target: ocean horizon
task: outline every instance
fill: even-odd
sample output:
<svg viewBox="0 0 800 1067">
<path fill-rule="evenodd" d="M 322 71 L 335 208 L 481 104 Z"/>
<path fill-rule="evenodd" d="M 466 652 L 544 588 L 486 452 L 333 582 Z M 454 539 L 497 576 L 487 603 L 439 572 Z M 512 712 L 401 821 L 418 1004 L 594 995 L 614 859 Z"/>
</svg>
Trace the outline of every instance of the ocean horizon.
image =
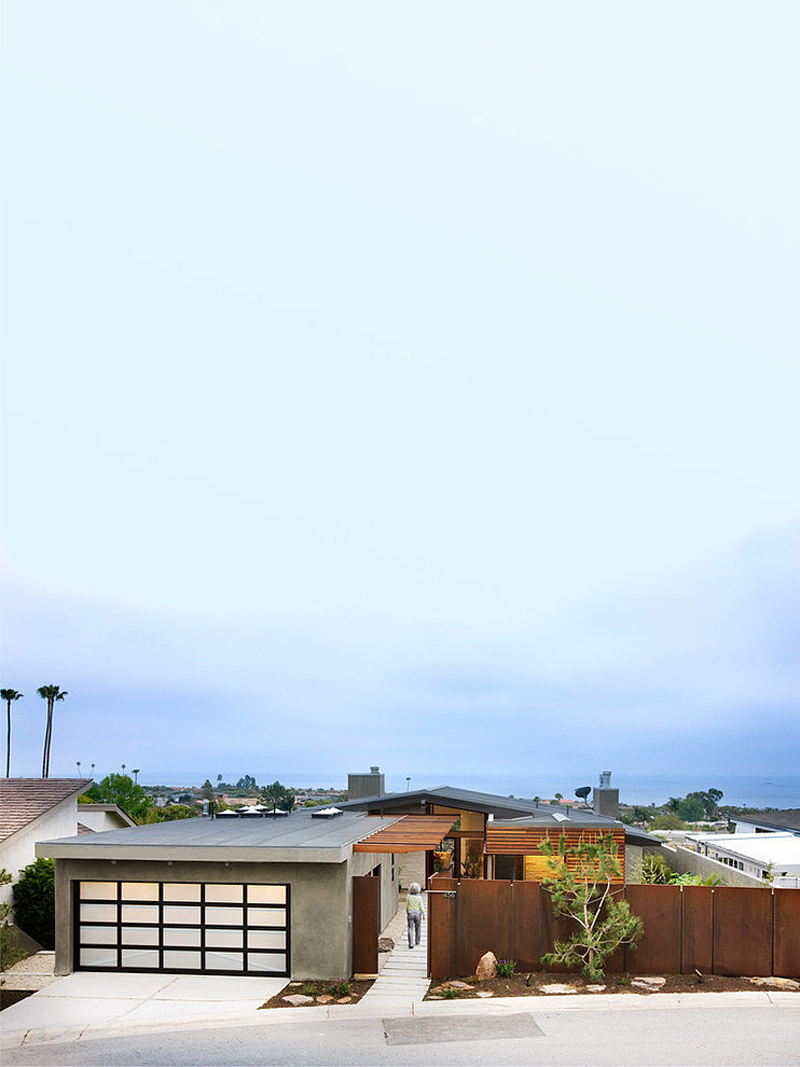
<svg viewBox="0 0 800 1067">
<path fill-rule="evenodd" d="M 720 804 L 764 808 L 800 808 L 800 775 L 747 775 L 720 773 L 631 775 L 612 773 L 611 786 L 620 790 L 620 803 L 662 806 L 671 796 L 682 797 L 693 791 L 717 788 L 724 792 Z M 386 772 L 385 777 L 386 791 L 391 792 L 446 786 L 527 799 L 537 796 L 549 800 L 559 791 L 565 799 L 575 799 L 575 788 L 598 785 L 598 775 L 593 778 L 551 773 L 539 776 L 468 774 L 413 774 L 407 777 Z M 253 774 L 260 787 L 278 779 L 286 787 L 297 789 L 346 789 L 348 776 L 313 772 L 282 772 L 273 770 Z M 216 785 L 216 774 L 165 771 L 139 774 L 139 784 L 184 787 L 192 785 L 200 786 L 207 777 Z M 242 775 L 228 776 L 223 774 L 223 781 L 234 782 Z"/>
</svg>

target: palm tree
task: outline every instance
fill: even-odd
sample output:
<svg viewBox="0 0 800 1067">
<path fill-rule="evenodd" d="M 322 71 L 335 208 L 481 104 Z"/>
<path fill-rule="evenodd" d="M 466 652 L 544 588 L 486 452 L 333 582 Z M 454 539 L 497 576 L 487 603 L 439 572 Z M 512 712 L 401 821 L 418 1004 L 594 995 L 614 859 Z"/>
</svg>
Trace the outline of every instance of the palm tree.
<svg viewBox="0 0 800 1067">
<path fill-rule="evenodd" d="M 56 685 L 47 685 L 38 688 L 37 691 L 41 698 L 47 700 L 47 718 L 43 756 L 42 778 L 49 778 L 50 752 L 54 703 L 58 701 L 63 701 L 68 694 Z"/>
<path fill-rule="evenodd" d="M 6 777 L 10 777 L 11 730 L 12 726 L 11 706 L 12 702 L 22 698 L 23 694 L 13 689 L 0 689 L 0 696 L 7 704 L 7 752 Z"/>
</svg>

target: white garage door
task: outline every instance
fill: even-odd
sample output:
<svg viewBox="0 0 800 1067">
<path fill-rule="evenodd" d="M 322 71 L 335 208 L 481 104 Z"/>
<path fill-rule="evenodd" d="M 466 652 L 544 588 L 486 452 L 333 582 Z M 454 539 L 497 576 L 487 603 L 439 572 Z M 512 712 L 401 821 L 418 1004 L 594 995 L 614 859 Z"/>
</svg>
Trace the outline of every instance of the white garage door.
<svg viewBox="0 0 800 1067">
<path fill-rule="evenodd" d="M 283 885 L 113 881 L 82 881 L 75 883 L 75 967 L 80 970 L 174 971 L 178 972 L 289 975 L 289 886 Z"/>
</svg>

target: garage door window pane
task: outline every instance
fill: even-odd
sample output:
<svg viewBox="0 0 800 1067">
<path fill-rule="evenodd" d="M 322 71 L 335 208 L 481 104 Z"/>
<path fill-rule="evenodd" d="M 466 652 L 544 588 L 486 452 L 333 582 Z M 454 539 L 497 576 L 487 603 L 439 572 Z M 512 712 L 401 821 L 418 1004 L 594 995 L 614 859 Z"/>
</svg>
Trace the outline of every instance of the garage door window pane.
<svg viewBox="0 0 800 1067">
<path fill-rule="evenodd" d="M 159 923 L 159 909 L 158 905 L 132 905 L 128 904 L 122 906 L 122 923 Z"/>
<path fill-rule="evenodd" d="M 243 957 L 243 953 L 205 952 L 205 964 L 207 969 L 220 970 L 235 970 L 242 971 L 244 967 Z"/>
<path fill-rule="evenodd" d="M 199 948 L 201 944 L 201 932 L 199 929 L 185 928 L 168 928 L 163 929 L 164 946 L 175 947 L 195 947 Z"/>
<path fill-rule="evenodd" d="M 213 948 L 224 948 L 235 949 L 244 947 L 243 940 L 243 931 L 240 929 L 219 929 L 207 928 L 205 934 L 205 941 L 206 947 Z"/>
<path fill-rule="evenodd" d="M 158 946 L 159 942 L 159 931 L 157 927 L 123 927 L 122 932 L 122 944 L 130 946 Z"/>
<path fill-rule="evenodd" d="M 160 967 L 159 954 L 158 950 L 145 950 L 123 949 L 122 954 L 122 967 L 157 969 Z"/>
<path fill-rule="evenodd" d="M 282 905 L 286 903 L 286 886 L 258 885 L 249 885 L 247 888 L 247 899 L 249 904 L 265 904 Z"/>
<path fill-rule="evenodd" d="M 164 968 L 200 970 L 201 966 L 201 953 L 188 951 L 164 950 Z"/>
<path fill-rule="evenodd" d="M 237 925 L 241 926 L 243 923 L 243 909 L 235 907 L 231 908 L 215 907 L 207 907 L 205 909 L 205 922 L 210 925 Z"/>
<path fill-rule="evenodd" d="M 114 904 L 82 904 L 80 906 L 80 918 L 81 922 L 116 922 L 117 918 L 117 906 Z"/>
<path fill-rule="evenodd" d="M 200 914 L 201 910 L 199 907 L 189 906 L 182 907 L 177 905 L 164 906 L 164 922 L 171 924 L 192 924 L 199 925 L 201 921 Z"/>
<path fill-rule="evenodd" d="M 88 926 L 82 926 L 80 932 L 80 937 L 81 943 L 86 944 L 115 945 L 117 942 L 117 926 L 104 927 Z"/>
<path fill-rule="evenodd" d="M 248 970 L 253 971 L 260 971 L 276 973 L 285 973 L 287 967 L 285 954 L 273 953 L 275 954 L 249 952 L 247 955 L 247 962 Z"/>
<path fill-rule="evenodd" d="M 175 902 L 185 902 L 190 903 L 199 902 L 201 898 L 200 888 L 200 884 L 194 883 L 165 883 L 163 886 L 163 897 L 164 901 Z"/>
<path fill-rule="evenodd" d="M 99 967 L 117 967 L 117 955 L 116 950 L 103 948 L 82 948 L 80 951 L 80 962 L 82 966 Z"/>
<path fill-rule="evenodd" d="M 117 882 L 101 882 L 87 881 L 80 883 L 80 895 L 82 899 L 117 900 Z"/>
<path fill-rule="evenodd" d="M 243 901 L 243 886 L 239 885 L 230 885 L 208 884 L 206 887 L 205 899 L 207 903 L 226 903 L 241 904 Z"/>
<path fill-rule="evenodd" d="M 250 907 L 247 910 L 248 915 L 247 919 L 248 925 L 265 926 L 277 926 L 282 927 L 286 925 L 286 913 L 284 908 Z"/>
<path fill-rule="evenodd" d="M 248 933 L 248 948 L 253 949 L 265 949 L 284 950 L 286 947 L 286 935 L 285 931 L 279 930 L 250 930 Z"/>
<path fill-rule="evenodd" d="M 159 883 L 137 883 L 123 882 L 121 887 L 123 900 L 132 901 L 159 901 Z"/>
</svg>

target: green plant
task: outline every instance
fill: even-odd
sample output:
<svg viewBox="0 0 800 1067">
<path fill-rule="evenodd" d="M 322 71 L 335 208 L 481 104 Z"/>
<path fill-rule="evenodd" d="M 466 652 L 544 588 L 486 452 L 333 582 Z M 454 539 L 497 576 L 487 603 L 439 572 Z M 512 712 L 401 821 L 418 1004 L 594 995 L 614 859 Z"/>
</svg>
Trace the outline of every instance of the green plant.
<svg viewBox="0 0 800 1067">
<path fill-rule="evenodd" d="M 663 855 L 655 853 L 651 853 L 644 856 L 641 864 L 640 873 L 641 884 L 667 884 L 674 873 Z"/>
<path fill-rule="evenodd" d="M 303 995 L 308 996 L 316 996 L 317 988 L 315 983 L 311 981 L 308 981 L 302 984 L 302 991 Z"/>
<path fill-rule="evenodd" d="M 462 875 L 466 878 L 472 879 L 481 877 L 483 870 L 483 845 L 481 841 L 472 840 L 467 844 L 466 857 L 462 862 Z"/>
<path fill-rule="evenodd" d="M 335 997 L 340 998 L 349 996 L 351 992 L 351 986 L 349 981 L 343 979 L 331 983 L 328 987 L 328 992 Z"/>
<path fill-rule="evenodd" d="M 440 995 L 445 999 L 455 999 L 459 997 L 459 991 L 457 987 L 446 985 L 441 988 Z"/>
<path fill-rule="evenodd" d="M 624 974 L 619 977 L 618 982 L 619 985 L 626 985 L 624 986 L 630 985 L 631 981 L 629 974 Z"/>
<path fill-rule="evenodd" d="M 16 924 L 45 949 L 52 950 L 55 946 L 54 859 L 40 858 L 24 868 L 19 879 L 13 886 L 14 910 Z"/>
<path fill-rule="evenodd" d="M 512 959 L 503 959 L 496 962 L 496 972 L 499 977 L 510 977 L 515 973 L 516 965 L 516 961 Z"/>
<path fill-rule="evenodd" d="M 17 947 L 15 928 L 8 922 L 8 917 L 11 911 L 11 905 L 4 901 L 0 906 L 0 970 L 4 971 L 22 958 L 26 954 Z M 0 886 L 10 884 L 13 878 L 8 871 L 3 868 L 0 872 Z"/>
<path fill-rule="evenodd" d="M 644 929 L 641 918 L 632 914 L 627 901 L 615 901 L 612 896 L 611 879 L 621 877 L 621 868 L 617 858 L 618 850 L 611 834 L 607 832 L 594 841 L 582 840 L 568 848 L 565 834 L 561 834 L 556 848 L 550 839 L 539 845 L 552 874 L 543 880 L 543 887 L 551 894 L 555 915 L 572 919 L 578 929 L 567 941 L 555 941 L 554 951 L 542 956 L 543 964 L 563 964 L 569 967 L 580 965 L 585 976 L 593 982 L 602 980 L 605 961 L 622 945 L 634 945 Z"/>
</svg>

